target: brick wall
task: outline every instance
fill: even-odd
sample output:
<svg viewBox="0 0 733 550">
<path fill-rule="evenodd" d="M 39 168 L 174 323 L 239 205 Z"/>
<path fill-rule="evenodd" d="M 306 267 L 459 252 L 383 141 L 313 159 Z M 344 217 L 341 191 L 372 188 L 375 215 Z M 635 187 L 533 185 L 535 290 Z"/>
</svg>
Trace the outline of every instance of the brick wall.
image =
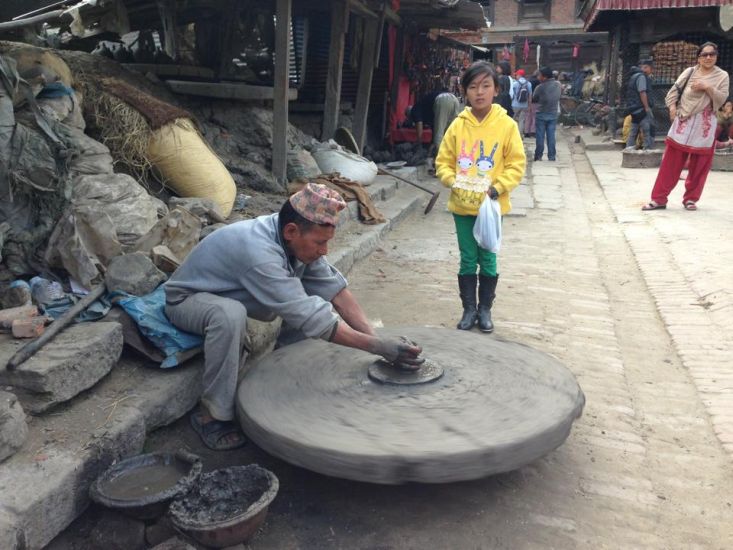
<svg viewBox="0 0 733 550">
<path fill-rule="evenodd" d="M 575 16 L 577 8 L 577 4 L 576 0 L 553 0 L 551 8 L 551 22 L 558 24 L 570 24 L 574 23 L 578 20 Z"/>
<path fill-rule="evenodd" d="M 495 20 L 492 26 L 499 30 L 503 27 L 514 27 L 526 24 L 526 22 L 519 21 L 518 17 L 520 8 L 520 1 L 514 0 L 495 0 L 494 13 Z M 571 24 L 577 21 L 575 16 L 576 10 L 576 0 L 551 0 L 550 15 L 552 24 Z"/>
</svg>

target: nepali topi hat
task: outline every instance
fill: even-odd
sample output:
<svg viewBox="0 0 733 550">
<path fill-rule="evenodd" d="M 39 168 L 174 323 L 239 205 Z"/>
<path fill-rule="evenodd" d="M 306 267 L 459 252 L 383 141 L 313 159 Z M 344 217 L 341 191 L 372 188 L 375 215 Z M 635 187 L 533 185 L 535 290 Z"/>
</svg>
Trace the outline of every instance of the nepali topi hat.
<svg viewBox="0 0 733 550">
<path fill-rule="evenodd" d="M 309 221 L 321 225 L 337 225 L 338 221 L 339 212 L 346 207 L 346 203 L 339 193 L 322 184 L 307 183 L 305 187 L 290 197 L 289 201 L 295 211 Z"/>
</svg>

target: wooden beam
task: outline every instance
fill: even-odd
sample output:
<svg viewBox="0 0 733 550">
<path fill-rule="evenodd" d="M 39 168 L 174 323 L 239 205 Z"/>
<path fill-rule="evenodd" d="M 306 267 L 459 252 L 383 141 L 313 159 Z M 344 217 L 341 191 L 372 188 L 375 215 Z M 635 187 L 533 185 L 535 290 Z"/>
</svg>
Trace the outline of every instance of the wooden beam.
<svg viewBox="0 0 733 550">
<path fill-rule="evenodd" d="M 185 65 L 166 65 L 147 63 L 123 63 L 122 66 L 127 69 L 145 74 L 152 73 L 158 76 L 174 76 L 189 77 L 207 79 L 214 79 L 215 73 L 211 68 Z"/>
<path fill-rule="evenodd" d="M 375 68 L 377 68 L 379 64 L 379 60 L 381 52 L 382 39 L 385 26 L 386 14 L 386 2 L 385 2 L 380 14 L 379 20 L 377 26 L 377 33 L 375 39 L 376 44 L 375 47 L 374 60 L 373 60 Z"/>
<path fill-rule="evenodd" d="M 379 47 L 377 40 L 381 19 L 365 19 L 364 23 L 365 27 L 363 37 L 357 95 L 354 117 L 353 133 L 360 151 L 362 151 L 366 140 L 366 131 L 372 81 L 375 66 L 374 59 Z"/>
<path fill-rule="evenodd" d="M 284 185 L 287 183 L 287 144 L 288 110 L 290 34 L 292 13 L 292 5 L 291 0 L 276 0 L 275 58 L 274 81 L 273 116 L 272 149 L 272 172 L 277 181 Z"/>
<path fill-rule="evenodd" d="M 390 93 L 390 98 L 392 109 L 393 111 L 396 105 L 399 88 L 399 81 L 401 76 L 403 61 L 402 61 L 404 45 L 404 32 L 402 28 L 398 28 L 396 31 L 396 40 L 393 65 L 392 83 Z"/>
<path fill-rule="evenodd" d="M 236 26 L 239 12 L 237 0 L 224 0 L 221 13 L 221 39 L 219 47 L 220 54 L 218 75 L 221 77 L 226 74 L 229 69 L 235 51 L 233 43 Z"/>
<path fill-rule="evenodd" d="M 354 14 L 363 17 L 378 18 L 378 14 L 372 10 L 365 4 L 360 0 L 348 0 L 350 9 Z"/>
<path fill-rule="evenodd" d="M 388 4 L 384 8 L 386 19 L 390 25 L 398 27 L 402 25 L 401 18 L 398 13 L 393 10 Z"/>
<path fill-rule="evenodd" d="M 345 0 L 333 0 L 332 7 L 330 47 L 329 53 L 328 72 L 326 87 L 326 95 L 321 140 L 325 141 L 333 137 L 339 121 L 342 72 L 344 53 L 345 34 L 348 29 L 349 5 Z"/>
<path fill-rule="evenodd" d="M 606 103 L 614 106 L 618 89 L 618 61 L 620 50 L 620 43 L 622 38 L 621 29 L 621 25 L 617 26 L 613 35 L 612 47 L 610 49 L 609 67 L 608 76 L 607 94 Z"/>
<path fill-rule="evenodd" d="M 162 24 L 164 39 L 163 48 L 166 54 L 175 60 L 178 56 L 177 40 L 176 35 L 176 7 L 175 0 L 157 0 L 157 5 Z"/>
<path fill-rule="evenodd" d="M 199 82 L 175 80 L 168 80 L 164 82 L 174 93 L 207 97 L 240 100 L 274 100 L 275 96 L 273 87 L 248 85 L 246 84 L 223 82 L 219 83 L 209 82 Z M 292 100 L 297 99 L 297 89 L 287 89 L 287 99 Z"/>
</svg>

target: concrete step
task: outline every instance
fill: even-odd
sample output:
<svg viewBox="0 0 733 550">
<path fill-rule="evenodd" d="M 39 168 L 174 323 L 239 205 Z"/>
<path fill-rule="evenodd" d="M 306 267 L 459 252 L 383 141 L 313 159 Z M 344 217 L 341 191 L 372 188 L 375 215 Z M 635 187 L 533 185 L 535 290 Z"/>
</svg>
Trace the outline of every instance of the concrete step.
<svg viewBox="0 0 733 550">
<path fill-rule="evenodd" d="M 29 434 L 22 449 L 0 465 L 0 547 L 4 550 L 39 549 L 46 545 L 84 511 L 89 504 L 88 489 L 93 480 L 115 461 L 141 453 L 148 432 L 179 419 L 195 406 L 199 399 L 201 390 L 202 356 L 192 359 L 180 368 L 163 370 L 127 349 L 111 372 L 92 388 L 46 414 L 30 418 Z M 367 256 L 378 246 L 381 239 L 414 209 L 427 203 L 429 195 L 409 185 L 396 182 L 393 178 L 380 176 L 368 189 L 388 222 L 369 226 L 358 223 L 357 204 L 348 205 L 349 216 L 338 229 L 329 258 L 346 274 L 358 260 Z M 252 322 L 251 337 L 259 355 L 271 350 L 278 325 Z"/>
</svg>

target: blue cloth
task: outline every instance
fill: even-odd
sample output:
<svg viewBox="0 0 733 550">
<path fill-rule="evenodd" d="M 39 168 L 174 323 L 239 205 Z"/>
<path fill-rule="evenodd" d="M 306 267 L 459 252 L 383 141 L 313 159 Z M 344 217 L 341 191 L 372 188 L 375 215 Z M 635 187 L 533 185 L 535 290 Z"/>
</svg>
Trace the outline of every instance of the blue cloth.
<svg viewBox="0 0 733 550">
<path fill-rule="evenodd" d="M 83 311 L 75 317 L 74 322 L 91 322 L 100 320 L 107 315 L 111 308 L 111 304 L 107 296 L 103 296 L 93 302 Z M 76 301 L 71 295 L 68 294 L 63 297 L 41 304 L 41 308 L 45 314 L 51 317 L 55 320 L 59 318 L 75 305 Z"/>
<path fill-rule="evenodd" d="M 74 93 L 73 89 L 64 85 L 63 82 L 53 82 L 55 83 L 48 84 L 41 90 L 37 96 L 38 99 L 44 99 L 57 98 L 65 96 L 72 96 Z"/>
<path fill-rule="evenodd" d="M 545 135 L 547 140 L 548 154 L 548 160 L 556 160 L 556 142 L 555 138 L 557 118 L 556 114 L 538 112 L 535 117 L 536 133 L 536 146 L 534 156 L 534 160 L 541 160 L 544 152 Z"/>
<path fill-rule="evenodd" d="M 154 292 L 141 297 L 135 296 L 120 292 L 112 293 L 114 297 L 123 296 L 117 302 L 136 323 L 141 333 L 166 355 L 166 359 L 160 364 L 161 368 L 170 368 L 178 365 L 177 353 L 203 345 L 203 340 L 201 336 L 182 331 L 172 324 L 164 313 L 165 303 L 165 293 L 164 288 L 161 284 Z"/>
</svg>

